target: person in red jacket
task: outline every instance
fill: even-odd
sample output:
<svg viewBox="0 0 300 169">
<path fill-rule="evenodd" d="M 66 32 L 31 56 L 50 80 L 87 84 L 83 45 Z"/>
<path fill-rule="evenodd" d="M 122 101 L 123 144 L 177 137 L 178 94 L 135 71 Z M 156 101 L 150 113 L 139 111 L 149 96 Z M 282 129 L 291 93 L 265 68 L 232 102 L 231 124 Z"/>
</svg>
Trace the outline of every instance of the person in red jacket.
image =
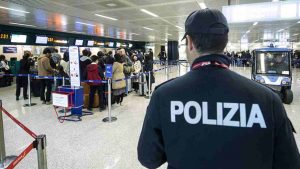
<svg viewBox="0 0 300 169">
<path fill-rule="evenodd" d="M 89 82 L 90 88 L 89 103 L 88 110 L 91 111 L 93 106 L 94 100 L 94 96 L 96 91 L 98 91 L 99 101 L 100 112 L 105 110 L 105 106 L 104 99 L 103 94 L 104 96 L 104 90 L 103 85 L 100 81 L 103 79 L 104 79 L 104 75 L 103 71 L 98 65 L 99 60 L 98 56 L 94 55 L 92 56 L 91 57 L 92 63 L 87 66 L 87 79 L 89 80 L 93 80 L 97 81 L 98 80 L 99 82 Z"/>
</svg>

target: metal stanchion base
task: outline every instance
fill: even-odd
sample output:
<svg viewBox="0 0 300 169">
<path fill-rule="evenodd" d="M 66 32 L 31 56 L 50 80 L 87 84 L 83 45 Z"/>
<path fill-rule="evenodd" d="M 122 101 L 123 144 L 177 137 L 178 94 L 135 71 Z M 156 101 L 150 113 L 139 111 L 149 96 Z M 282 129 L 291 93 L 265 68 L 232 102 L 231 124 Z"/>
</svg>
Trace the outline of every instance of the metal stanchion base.
<svg viewBox="0 0 300 169">
<path fill-rule="evenodd" d="M 105 122 L 112 122 L 117 121 L 117 118 L 115 117 L 111 117 L 111 121 L 109 121 L 109 117 L 104 118 L 102 121 Z"/>
<path fill-rule="evenodd" d="M 5 164 L 1 164 L 0 162 L 0 169 L 2 169 L 3 166 L 4 168 L 3 169 L 7 168 L 17 157 L 18 156 L 7 156 L 6 158 L 5 156 L 4 163 Z"/>
<path fill-rule="evenodd" d="M 59 120 L 70 121 L 77 122 L 82 121 L 81 116 L 79 115 L 75 115 L 71 114 L 69 115 L 63 116 L 59 116 L 58 118 Z"/>
<path fill-rule="evenodd" d="M 77 122 L 82 121 L 82 118 L 81 117 L 95 114 L 91 112 L 88 112 L 82 111 L 82 115 L 75 114 L 71 114 L 63 116 L 59 116 L 58 118 L 59 120 L 70 121 Z M 70 112 L 69 110 L 67 113 Z M 64 113 L 63 111 L 62 113 Z"/>
<path fill-rule="evenodd" d="M 24 104 L 23 107 L 29 107 L 37 105 L 36 103 L 33 103 L 29 104 Z"/>
</svg>

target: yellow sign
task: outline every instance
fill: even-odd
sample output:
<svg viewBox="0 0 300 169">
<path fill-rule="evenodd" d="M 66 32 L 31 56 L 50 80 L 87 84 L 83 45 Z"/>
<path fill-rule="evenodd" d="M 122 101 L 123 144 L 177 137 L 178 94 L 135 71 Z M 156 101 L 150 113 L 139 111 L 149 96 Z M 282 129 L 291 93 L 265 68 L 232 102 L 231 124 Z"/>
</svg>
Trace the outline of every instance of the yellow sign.
<svg viewBox="0 0 300 169">
<path fill-rule="evenodd" d="M 0 35 L 0 39 L 9 39 L 9 35 L 5 33 L 1 33 Z"/>
</svg>

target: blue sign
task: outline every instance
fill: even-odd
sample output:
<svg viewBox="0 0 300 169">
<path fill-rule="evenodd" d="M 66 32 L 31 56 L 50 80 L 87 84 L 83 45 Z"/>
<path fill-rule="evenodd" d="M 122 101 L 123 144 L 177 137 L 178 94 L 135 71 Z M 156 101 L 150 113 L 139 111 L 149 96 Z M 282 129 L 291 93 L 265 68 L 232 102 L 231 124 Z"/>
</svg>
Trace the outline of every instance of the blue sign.
<svg viewBox="0 0 300 169">
<path fill-rule="evenodd" d="M 105 74 L 106 78 L 112 78 L 113 74 L 113 66 L 110 64 L 109 64 L 105 66 Z"/>
<path fill-rule="evenodd" d="M 17 47 L 3 47 L 3 53 L 17 53 Z"/>
<path fill-rule="evenodd" d="M 66 47 L 61 47 L 60 49 L 60 53 L 64 53 L 68 51 L 68 48 Z"/>
</svg>

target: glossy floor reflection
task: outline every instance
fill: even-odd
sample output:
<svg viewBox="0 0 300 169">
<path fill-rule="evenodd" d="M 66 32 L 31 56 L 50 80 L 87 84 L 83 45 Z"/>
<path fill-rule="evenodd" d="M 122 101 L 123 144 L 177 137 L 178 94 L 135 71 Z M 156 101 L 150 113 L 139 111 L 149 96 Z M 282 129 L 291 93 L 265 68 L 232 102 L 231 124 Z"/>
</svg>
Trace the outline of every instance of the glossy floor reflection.
<svg viewBox="0 0 300 169">
<path fill-rule="evenodd" d="M 7 88 L 0 88 L 0 99 L 2 99 L 5 108 L 28 127 L 38 134 L 47 134 L 47 143 L 48 169 L 140 169 L 144 168 L 138 162 L 136 149 L 139 136 L 145 114 L 145 110 L 149 102 L 146 98 L 138 96 L 134 93 L 125 98 L 123 106 L 113 106 L 112 114 L 119 119 L 115 122 L 110 124 L 102 122 L 102 119 L 107 116 L 107 112 L 96 112 L 91 116 L 82 117 L 82 122 L 65 122 L 62 124 L 57 121 L 53 106 L 42 105 L 38 98 L 33 98 L 33 102 L 38 104 L 32 107 L 24 108 L 23 104 L 28 103 L 22 100 L 15 102 L 15 85 Z M 18 154 L 31 143 L 33 139 L 4 115 L 4 122 L 6 146 L 7 155 Z M 300 131 L 300 70 L 294 70 L 293 88 L 294 94 L 294 102 L 290 105 L 285 105 L 287 112 L 297 131 Z M 37 169 L 37 161 L 36 152 L 34 149 L 19 165 L 17 168 L 22 169 Z M 164 81 L 168 78 L 163 71 L 156 74 L 156 86 Z M 246 68 L 231 68 L 235 71 L 247 77 L 250 77 L 250 69 Z M 178 75 L 178 70 L 174 68 L 170 75 L 170 79 Z M 189 69 L 182 65 L 180 73 L 183 74 Z M 298 133 L 296 137 L 298 145 L 300 145 L 300 137 Z M 166 164 L 160 168 L 166 169 Z"/>
</svg>

